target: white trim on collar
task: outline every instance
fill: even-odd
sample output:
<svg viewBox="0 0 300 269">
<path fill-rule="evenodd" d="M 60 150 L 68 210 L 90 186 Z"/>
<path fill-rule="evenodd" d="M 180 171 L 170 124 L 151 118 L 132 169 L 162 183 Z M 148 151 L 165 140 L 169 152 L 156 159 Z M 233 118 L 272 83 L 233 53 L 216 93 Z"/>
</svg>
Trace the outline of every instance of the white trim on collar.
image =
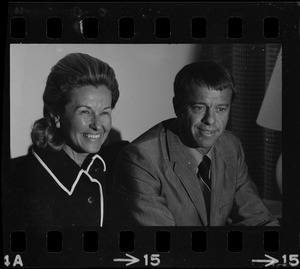
<svg viewBox="0 0 300 269">
<path fill-rule="evenodd" d="M 92 159 L 89 165 L 85 171 L 87 171 L 88 172 L 93 163 L 96 158 L 100 159 L 101 160 L 104 167 L 103 172 L 107 171 L 106 170 L 106 165 L 103 159 L 97 154 L 95 154 L 92 158 Z"/>
<path fill-rule="evenodd" d="M 83 173 L 88 176 L 88 177 L 90 181 L 98 184 L 100 193 L 100 227 L 104 226 L 103 225 L 104 207 L 103 191 L 101 183 L 96 179 L 90 176 L 88 172 L 94 161 L 97 158 L 101 160 L 104 167 L 103 171 L 105 172 L 106 170 L 106 165 L 103 159 L 98 155 L 97 154 L 93 156 L 91 161 L 87 169 L 86 170 L 82 169 L 79 172 L 70 190 L 67 189 L 53 173 L 43 160 L 42 160 L 34 150 L 32 150 L 33 155 L 35 156 L 40 163 L 51 176 L 60 187 L 70 196 L 72 195 L 78 182 L 80 178 Z"/>
</svg>

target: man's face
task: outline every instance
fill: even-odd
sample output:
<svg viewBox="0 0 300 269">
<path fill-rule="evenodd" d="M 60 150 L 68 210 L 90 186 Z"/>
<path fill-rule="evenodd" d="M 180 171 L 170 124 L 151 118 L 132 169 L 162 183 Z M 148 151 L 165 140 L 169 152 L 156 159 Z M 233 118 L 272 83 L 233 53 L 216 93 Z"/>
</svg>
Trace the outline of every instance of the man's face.
<svg viewBox="0 0 300 269">
<path fill-rule="evenodd" d="M 204 154 L 208 152 L 210 148 L 214 145 L 218 138 L 224 131 L 228 122 L 231 105 L 232 90 L 228 88 L 221 91 L 217 91 L 206 87 L 200 87 L 196 85 L 193 85 L 184 92 L 181 100 L 174 100 L 174 105 L 176 114 L 179 120 L 179 134 L 181 139 L 187 146 L 196 148 Z"/>
</svg>

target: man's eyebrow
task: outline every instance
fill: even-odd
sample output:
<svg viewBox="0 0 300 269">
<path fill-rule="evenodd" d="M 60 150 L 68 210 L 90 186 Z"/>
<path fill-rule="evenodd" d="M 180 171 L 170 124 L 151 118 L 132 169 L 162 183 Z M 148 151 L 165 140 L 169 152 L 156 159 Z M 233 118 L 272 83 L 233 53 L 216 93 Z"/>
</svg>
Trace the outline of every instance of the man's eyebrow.
<svg viewBox="0 0 300 269">
<path fill-rule="evenodd" d="M 192 103 L 186 106 L 190 106 L 201 105 L 207 106 L 208 105 L 204 102 L 196 102 Z M 222 104 L 217 104 L 217 107 L 223 106 L 224 107 L 229 107 L 232 105 L 229 103 L 220 103 Z"/>
<path fill-rule="evenodd" d="M 204 102 L 193 102 L 189 105 L 206 105 L 206 103 Z"/>
<path fill-rule="evenodd" d="M 84 108 L 92 109 L 90 106 L 84 105 L 79 105 L 75 107 L 76 111 L 78 108 L 86 107 Z"/>
</svg>

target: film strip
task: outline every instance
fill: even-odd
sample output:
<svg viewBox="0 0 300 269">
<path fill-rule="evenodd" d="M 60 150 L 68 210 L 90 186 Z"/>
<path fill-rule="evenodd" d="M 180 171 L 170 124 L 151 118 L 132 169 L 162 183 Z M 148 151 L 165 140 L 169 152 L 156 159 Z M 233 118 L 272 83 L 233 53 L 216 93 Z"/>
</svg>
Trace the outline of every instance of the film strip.
<svg viewBox="0 0 300 269">
<path fill-rule="evenodd" d="M 60 3 L 56 2 L 40 3 L 8 3 L 8 15 L 4 83 L 4 112 L 3 118 L 2 205 L 3 261 L 6 268 L 25 267 L 183 267 L 300 267 L 300 212 L 297 145 L 298 119 L 297 115 L 300 60 L 300 4 L 291 2 L 261 3 L 189 3 L 176 2 L 154 3 Z M 114 133 L 119 132 L 118 139 L 130 142 L 155 124 L 172 116 L 172 84 L 176 74 L 184 65 L 201 59 L 220 61 L 232 71 L 238 85 L 245 88 L 243 99 L 236 99 L 237 107 L 228 123 L 229 128 L 241 136 L 250 172 L 266 206 L 280 225 L 266 226 L 257 224 L 240 226 L 226 225 L 165 225 L 133 226 L 126 224 L 126 216 L 112 216 L 118 221 L 116 226 L 106 218 L 106 205 L 110 202 L 104 201 L 104 226 L 90 225 L 64 225 L 37 227 L 18 225 L 18 218 L 8 221 L 12 211 L 19 210 L 9 204 L 17 195 L 11 183 L 12 168 L 11 161 L 26 154 L 30 143 L 30 127 L 42 112 L 42 96 L 46 80 L 52 66 L 65 55 L 74 52 L 91 54 L 114 67 L 120 90 L 120 106 L 116 106 L 116 117 L 112 116 Z M 282 131 L 266 127 L 253 127 L 281 51 L 282 55 L 282 123 Z M 277 159 L 282 151 L 283 159 L 282 186 L 276 180 Z M 37 212 L 31 212 L 26 220 L 27 212 L 17 212 L 29 224 L 33 218 L 40 218 Z M 95 196 L 89 195 L 87 204 L 95 205 Z M 102 157 L 106 162 L 113 153 L 110 149 L 108 155 L 104 152 Z M 116 170 L 112 169 L 107 172 L 114 174 Z"/>
</svg>

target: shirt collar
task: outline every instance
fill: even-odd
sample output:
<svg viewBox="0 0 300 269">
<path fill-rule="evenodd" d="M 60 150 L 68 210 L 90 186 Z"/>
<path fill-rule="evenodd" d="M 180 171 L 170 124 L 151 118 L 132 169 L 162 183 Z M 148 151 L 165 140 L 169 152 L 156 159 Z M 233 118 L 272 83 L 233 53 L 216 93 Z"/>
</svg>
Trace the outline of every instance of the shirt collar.
<svg viewBox="0 0 300 269">
<path fill-rule="evenodd" d="M 212 156 L 213 148 L 212 146 L 209 151 L 205 154 L 203 154 L 199 151 L 197 149 L 188 147 L 183 144 L 183 146 L 191 157 L 193 161 L 194 166 L 197 167 L 202 161 L 204 155 L 206 155 L 211 160 L 212 160 Z"/>
<path fill-rule="evenodd" d="M 103 159 L 97 154 L 89 154 L 80 168 L 68 155 L 64 150 L 57 151 L 53 150 L 48 150 L 42 149 L 35 147 L 32 151 L 33 154 L 38 161 L 45 169 L 60 187 L 71 196 L 82 174 L 86 174 L 91 179 L 93 175 L 93 171 L 97 171 L 99 170 L 105 172 L 106 168 L 106 165 Z"/>
</svg>

